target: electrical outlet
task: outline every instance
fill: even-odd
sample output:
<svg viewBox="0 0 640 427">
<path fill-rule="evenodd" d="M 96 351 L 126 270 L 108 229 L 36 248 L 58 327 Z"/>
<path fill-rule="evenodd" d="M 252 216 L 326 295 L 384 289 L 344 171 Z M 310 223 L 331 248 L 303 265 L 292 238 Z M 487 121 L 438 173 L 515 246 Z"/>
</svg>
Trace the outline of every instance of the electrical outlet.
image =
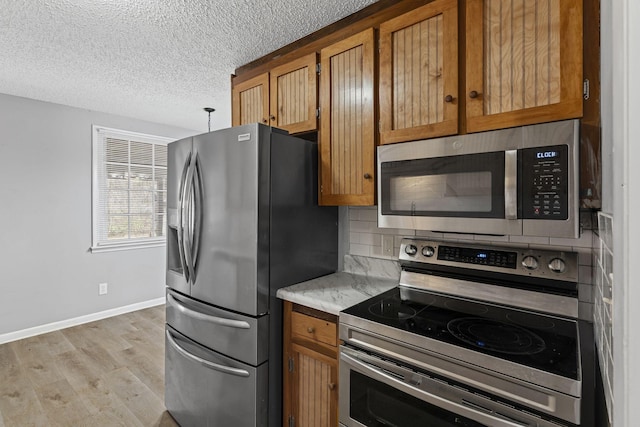
<svg viewBox="0 0 640 427">
<path fill-rule="evenodd" d="M 108 290 L 108 283 L 100 283 L 99 286 L 99 295 L 103 295 L 107 294 Z"/>
<path fill-rule="evenodd" d="M 390 257 L 394 256 L 394 236 L 392 235 L 382 235 L 382 253 L 387 256 L 391 256 Z"/>
</svg>

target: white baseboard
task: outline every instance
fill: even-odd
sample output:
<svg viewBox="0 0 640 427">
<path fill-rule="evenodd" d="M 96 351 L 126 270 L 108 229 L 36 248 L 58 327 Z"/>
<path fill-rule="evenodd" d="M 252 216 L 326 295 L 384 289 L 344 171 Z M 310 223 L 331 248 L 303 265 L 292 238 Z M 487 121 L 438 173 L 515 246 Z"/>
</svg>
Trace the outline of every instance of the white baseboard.
<svg viewBox="0 0 640 427">
<path fill-rule="evenodd" d="M 166 297 L 162 297 L 155 299 L 146 301 L 116 308 L 61 321 L 51 323 L 21 330 L 0 335 L 0 344 L 6 343 L 70 327 L 94 321 L 151 307 L 166 303 Z"/>
</svg>

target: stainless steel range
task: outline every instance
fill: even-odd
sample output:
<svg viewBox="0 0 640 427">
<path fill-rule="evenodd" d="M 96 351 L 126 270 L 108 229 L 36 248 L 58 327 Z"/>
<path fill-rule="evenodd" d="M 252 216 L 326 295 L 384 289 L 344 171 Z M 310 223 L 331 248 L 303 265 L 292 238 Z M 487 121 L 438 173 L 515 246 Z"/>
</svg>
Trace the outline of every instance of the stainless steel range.
<svg viewBox="0 0 640 427">
<path fill-rule="evenodd" d="M 591 324 L 578 320 L 577 253 L 458 244 L 404 238 L 400 250 L 401 277 L 398 287 L 354 306 L 340 313 L 340 337 L 344 342 L 340 349 L 340 423 L 345 426 L 499 426 L 593 426 L 594 347 Z"/>
</svg>

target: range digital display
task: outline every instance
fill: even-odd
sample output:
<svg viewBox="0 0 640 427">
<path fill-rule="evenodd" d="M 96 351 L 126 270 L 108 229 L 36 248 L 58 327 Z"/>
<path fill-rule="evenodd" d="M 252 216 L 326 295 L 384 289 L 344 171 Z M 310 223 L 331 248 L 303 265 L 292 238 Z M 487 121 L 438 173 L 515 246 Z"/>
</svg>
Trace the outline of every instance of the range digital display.
<svg viewBox="0 0 640 427">
<path fill-rule="evenodd" d="M 455 247 L 440 245 L 438 252 L 438 259 L 441 260 L 458 262 L 514 269 L 516 268 L 517 252 L 509 252 L 493 250 L 482 250 L 473 248 Z"/>
</svg>

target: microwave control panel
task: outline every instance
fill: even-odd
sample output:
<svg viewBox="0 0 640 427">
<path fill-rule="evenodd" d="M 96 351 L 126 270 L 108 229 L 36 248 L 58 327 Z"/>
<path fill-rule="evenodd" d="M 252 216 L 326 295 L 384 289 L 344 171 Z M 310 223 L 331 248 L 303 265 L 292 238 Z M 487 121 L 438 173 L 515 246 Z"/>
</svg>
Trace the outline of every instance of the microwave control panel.
<svg viewBox="0 0 640 427">
<path fill-rule="evenodd" d="M 521 191 L 520 196 L 521 218 L 526 219 L 567 220 L 568 216 L 568 191 L 569 187 L 568 154 L 568 145 L 559 145 L 524 149 L 519 150 L 519 165 L 521 173 L 520 178 Z"/>
</svg>

